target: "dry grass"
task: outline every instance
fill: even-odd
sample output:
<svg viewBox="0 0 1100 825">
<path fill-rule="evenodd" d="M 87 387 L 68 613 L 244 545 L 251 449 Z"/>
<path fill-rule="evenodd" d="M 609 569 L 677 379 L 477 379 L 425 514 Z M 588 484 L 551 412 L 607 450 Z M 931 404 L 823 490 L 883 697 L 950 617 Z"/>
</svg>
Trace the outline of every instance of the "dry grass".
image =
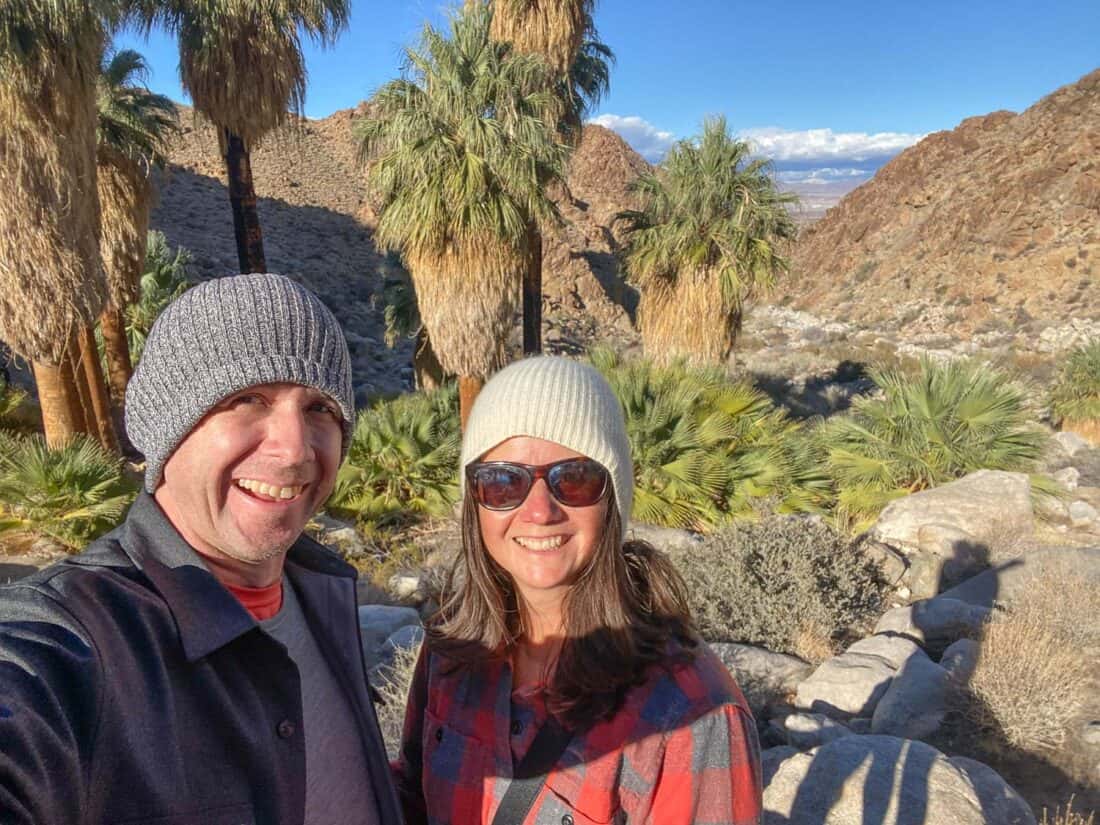
<svg viewBox="0 0 1100 825">
<path fill-rule="evenodd" d="M 665 364 L 682 357 L 693 363 L 707 365 L 724 363 L 733 346 L 731 314 L 716 278 L 704 272 L 682 273 L 672 282 L 662 278 L 648 278 L 642 286 L 638 312 L 638 321 L 646 356 L 658 364 Z"/>
<path fill-rule="evenodd" d="M 400 745 L 409 693 L 421 645 L 409 648 L 398 648 L 395 652 L 392 667 L 386 671 L 384 680 L 378 689 L 383 702 L 377 707 L 379 722 L 387 750 L 391 756 L 395 756 Z"/>
<path fill-rule="evenodd" d="M 1091 696 L 1092 686 L 1087 666 L 1088 650 L 1100 641 L 1100 588 L 1075 571 L 1069 562 L 1053 560 L 1029 584 L 1027 592 L 987 624 L 981 640 L 978 664 L 968 686 L 969 696 L 963 698 L 965 719 L 976 728 L 985 749 L 995 751 L 1005 746 L 1027 753 L 1040 754 L 1061 748 Z"/>
<path fill-rule="evenodd" d="M 819 664 L 832 657 L 837 651 L 829 629 L 824 627 L 822 623 L 811 619 L 803 623 L 797 633 L 793 644 L 794 654 L 808 662 L 815 664 Z"/>
<path fill-rule="evenodd" d="M 1060 806 L 1056 807 L 1053 818 L 1050 818 L 1048 810 L 1044 809 L 1041 824 L 1046 825 L 1094 825 L 1095 812 L 1086 813 L 1073 811 L 1073 797 L 1071 797 L 1064 810 Z"/>
</svg>

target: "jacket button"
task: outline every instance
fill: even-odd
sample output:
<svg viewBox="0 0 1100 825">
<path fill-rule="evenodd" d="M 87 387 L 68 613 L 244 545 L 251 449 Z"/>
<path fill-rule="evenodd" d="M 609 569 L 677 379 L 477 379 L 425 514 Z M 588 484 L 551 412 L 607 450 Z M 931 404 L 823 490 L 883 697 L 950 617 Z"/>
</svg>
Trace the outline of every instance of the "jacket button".
<svg viewBox="0 0 1100 825">
<path fill-rule="evenodd" d="M 561 825 L 574 825 L 574 821 L 573 817 L 569 814 L 564 814 L 561 819 Z"/>
<path fill-rule="evenodd" d="M 517 736 L 522 732 L 522 723 L 517 720 L 512 722 L 510 730 L 512 735 Z"/>
<path fill-rule="evenodd" d="M 441 742 L 443 738 L 443 728 L 441 727 L 436 730 L 435 734 L 435 738 L 437 742 Z"/>
<path fill-rule="evenodd" d="M 278 723 L 276 730 L 279 737 L 285 739 L 291 738 L 296 733 L 296 726 L 291 720 L 284 720 Z"/>
</svg>

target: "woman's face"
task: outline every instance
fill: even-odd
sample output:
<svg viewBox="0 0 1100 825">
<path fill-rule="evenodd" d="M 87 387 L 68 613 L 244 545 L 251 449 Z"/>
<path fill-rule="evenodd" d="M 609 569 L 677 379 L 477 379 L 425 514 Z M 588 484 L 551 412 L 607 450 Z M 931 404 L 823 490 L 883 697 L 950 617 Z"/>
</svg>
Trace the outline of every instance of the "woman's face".
<svg viewBox="0 0 1100 825">
<path fill-rule="evenodd" d="M 551 609 L 559 607 L 570 587 L 592 559 L 605 523 L 607 496 L 589 507 L 568 507 L 561 504 L 550 494 L 545 479 L 539 479 L 534 484 L 524 502 L 512 511 L 494 511 L 479 507 L 478 514 L 482 538 L 490 557 L 512 576 L 519 595 L 530 605 Z M 509 461 L 539 466 L 583 455 L 553 442 L 519 435 L 502 443 L 483 455 L 482 461 Z"/>
</svg>

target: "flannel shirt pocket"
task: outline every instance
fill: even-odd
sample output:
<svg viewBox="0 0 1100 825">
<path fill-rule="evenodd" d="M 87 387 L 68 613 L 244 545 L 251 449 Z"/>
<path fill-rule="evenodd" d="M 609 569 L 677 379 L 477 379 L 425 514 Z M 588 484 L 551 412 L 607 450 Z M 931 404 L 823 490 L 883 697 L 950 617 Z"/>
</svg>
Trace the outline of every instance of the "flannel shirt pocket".
<svg viewBox="0 0 1100 825">
<path fill-rule="evenodd" d="M 429 711 L 425 715 L 423 767 L 423 786 L 429 821 L 457 824 L 467 822 L 478 822 L 484 809 L 485 798 L 492 779 L 492 751 L 487 745 L 438 718 Z"/>
<path fill-rule="evenodd" d="M 611 790 L 596 789 L 590 783 L 579 787 L 574 783 L 562 781 L 563 774 L 552 772 L 548 778 L 541 799 L 534 804 L 539 813 L 534 821 L 537 825 L 559 825 L 571 821 L 575 825 L 610 825 L 626 820 L 618 805 L 615 793 Z"/>
</svg>

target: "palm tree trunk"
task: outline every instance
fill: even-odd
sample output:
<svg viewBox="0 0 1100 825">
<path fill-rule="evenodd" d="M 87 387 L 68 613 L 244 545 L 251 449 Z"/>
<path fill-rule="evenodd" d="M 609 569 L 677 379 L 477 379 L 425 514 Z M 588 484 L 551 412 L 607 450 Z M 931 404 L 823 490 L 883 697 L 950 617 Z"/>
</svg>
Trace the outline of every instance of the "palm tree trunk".
<svg viewBox="0 0 1100 825">
<path fill-rule="evenodd" d="M 240 269 L 242 273 L 267 271 L 261 228 L 259 222 L 255 191 L 253 183 L 249 152 L 242 139 L 227 129 L 225 133 L 225 157 L 229 196 L 233 213 L 234 227 Z"/>
<path fill-rule="evenodd" d="M 132 374 L 132 366 L 122 310 L 109 303 L 104 309 L 99 320 L 104 342 L 107 365 L 107 375 L 111 397 L 117 410 L 123 410 L 126 386 Z"/>
<path fill-rule="evenodd" d="M 465 431 L 467 422 L 475 400 L 485 382 L 482 378 L 475 376 L 460 376 L 458 380 L 459 390 L 460 416 L 461 429 Z"/>
<path fill-rule="evenodd" d="M 79 334 L 79 356 L 88 393 L 92 431 L 105 449 L 116 453 L 120 450 L 115 430 L 112 409 L 98 354 L 93 328 L 89 326 L 83 328 Z"/>
<path fill-rule="evenodd" d="M 69 361 L 66 356 L 58 366 L 36 361 L 32 365 L 35 380 L 46 442 L 51 449 L 60 447 L 83 430 L 84 420 L 76 385 Z"/>
<path fill-rule="evenodd" d="M 78 432 L 93 437 L 98 438 L 97 428 L 91 402 L 90 391 L 81 361 L 81 344 L 78 334 L 70 342 L 66 351 L 66 356 L 68 363 L 68 368 L 75 391 L 79 414 Z"/>
<path fill-rule="evenodd" d="M 536 223 L 532 221 L 527 229 L 527 264 L 523 277 L 523 351 L 525 355 L 542 354 L 542 236 Z"/>
<path fill-rule="evenodd" d="M 426 329 L 422 325 L 417 334 L 414 346 L 413 364 L 416 389 L 424 391 L 429 391 L 438 388 L 444 380 L 444 372 L 435 353 Z"/>
</svg>

